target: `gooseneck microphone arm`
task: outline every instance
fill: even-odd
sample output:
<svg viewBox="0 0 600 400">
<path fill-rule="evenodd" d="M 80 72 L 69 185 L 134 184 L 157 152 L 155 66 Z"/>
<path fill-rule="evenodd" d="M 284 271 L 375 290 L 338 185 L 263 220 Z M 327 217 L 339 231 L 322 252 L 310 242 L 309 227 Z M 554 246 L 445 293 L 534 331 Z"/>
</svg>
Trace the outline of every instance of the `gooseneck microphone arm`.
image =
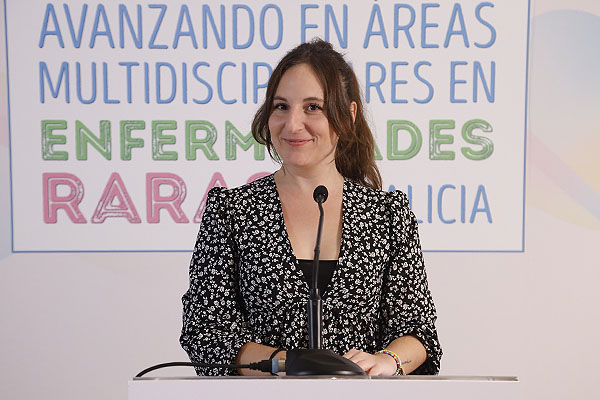
<svg viewBox="0 0 600 400">
<path fill-rule="evenodd" d="M 328 193 L 326 186 L 319 185 L 313 192 L 313 197 L 319 207 L 320 214 L 313 263 L 313 271 L 309 298 L 307 303 L 308 319 L 308 332 L 309 344 L 308 349 L 288 349 L 285 364 L 285 371 L 288 376 L 335 375 L 365 375 L 364 371 L 356 364 L 331 350 L 322 348 L 322 327 L 323 323 L 322 312 L 322 303 L 318 289 L 318 278 L 320 246 L 324 215 L 323 204 L 327 199 Z"/>
<path fill-rule="evenodd" d="M 318 225 L 317 237 L 314 251 L 313 268 L 313 277 L 311 290 L 316 291 L 318 284 L 319 257 L 320 255 L 320 246 L 324 216 L 324 212 L 322 202 L 317 201 L 320 213 Z M 325 186 L 319 186 L 324 187 Z"/>
<path fill-rule="evenodd" d="M 310 297 L 307 305 L 308 311 L 309 349 L 321 349 L 322 343 L 322 303 L 318 288 L 318 278 L 319 264 L 320 246 L 322 231 L 324 216 L 323 203 L 328 199 L 328 191 L 325 186 L 321 185 L 313 191 L 313 197 L 318 205 L 320 214 L 319 219 L 316 242 L 314 252 L 312 276 L 312 284 L 310 290 Z"/>
</svg>

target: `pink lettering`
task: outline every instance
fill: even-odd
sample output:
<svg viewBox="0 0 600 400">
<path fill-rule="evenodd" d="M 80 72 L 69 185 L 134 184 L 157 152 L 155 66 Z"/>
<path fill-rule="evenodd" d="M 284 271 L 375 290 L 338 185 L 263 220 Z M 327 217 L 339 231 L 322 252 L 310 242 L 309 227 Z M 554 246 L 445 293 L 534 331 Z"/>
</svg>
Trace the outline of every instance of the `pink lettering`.
<svg viewBox="0 0 600 400">
<path fill-rule="evenodd" d="M 176 223 L 188 223 L 189 221 L 181 208 L 181 206 L 186 196 L 187 191 L 185 183 L 178 175 L 170 173 L 146 173 L 146 180 L 147 216 L 148 223 L 160 223 L 160 209 L 166 209 Z M 172 188 L 171 194 L 163 196 L 160 193 L 160 187 L 164 185 Z"/>
<path fill-rule="evenodd" d="M 57 223 L 57 211 L 62 208 L 73 223 L 86 223 L 86 219 L 81 212 L 78 206 L 82 200 L 84 195 L 84 187 L 81 181 L 75 175 L 67 173 L 43 173 L 43 188 L 44 220 L 45 223 Z M 70 192 L 66 195 L 58 195 L 59 186 L 66 186 Z"/>
<path fill-rule="evenodd" d="M 141 220 L 126 188 L 119 174 L 115 172 L 112 173 L 100 199 L 91 220 L 92 223 L 103 223 L 106 218 L 111 217 L 124 217 L 131 223 L 141 223 Z"/>
</svg>

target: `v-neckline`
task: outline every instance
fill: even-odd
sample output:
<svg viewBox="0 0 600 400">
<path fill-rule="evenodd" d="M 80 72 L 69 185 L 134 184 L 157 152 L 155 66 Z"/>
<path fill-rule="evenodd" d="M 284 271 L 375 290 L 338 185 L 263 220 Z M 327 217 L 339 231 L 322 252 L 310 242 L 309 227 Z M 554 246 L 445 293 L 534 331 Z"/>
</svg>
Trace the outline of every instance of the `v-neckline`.
<svg viewBox="0 0 600 400">
<path fill-rule="evenodd" d="M 304 274 L 299 266 L 298 261 L 294 253 L 290 238 L 288 234 L 287 228 L 283 214 L 283 208 L 275 180 L 274 173 L 270 175 L 270 177 L 272 186 L 276 195 L 278 208 L 277 212 L 280 223 L 282 227 L 282 233 L 285 239 L 287 253 L 291 255 L 292 263 L 294 267 L 294 276 L 303 283 L 307 293 L 310 289 L 309 285 L 304 278 Z M 328 294 L 335 289 L 336 283 L 339 279 L 340 270 L 342 265 L 345 252 L 345 235 L 347 223 L 347 216 L 345 210 L 347 210 L 347 186 L 348 180 L 344 178 L 342 194 L 342 210 L 340 244 L 340 249 L 338 257 L 337 264 L 331 279 L 324 291 L 324 293 Z"/>
</svg>

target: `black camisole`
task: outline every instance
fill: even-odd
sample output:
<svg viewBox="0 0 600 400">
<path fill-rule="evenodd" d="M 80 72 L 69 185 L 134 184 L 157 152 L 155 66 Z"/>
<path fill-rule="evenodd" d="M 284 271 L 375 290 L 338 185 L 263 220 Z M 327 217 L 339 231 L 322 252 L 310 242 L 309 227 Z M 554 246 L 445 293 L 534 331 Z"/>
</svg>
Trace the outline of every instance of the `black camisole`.
<svg viewBox="0 0 600 400">
<path fill-rule="evenodd" d="M 323 295 L 328 286 L 332 279 L 332 277 L 338 262 L 338 260 L 319 260 L 319 269 L 318 273 L 317 286 L 320 295 Z M 304 275 L 306 281 L 309 287 L 311 286 L 312 282 L 312 278 L 313 260 L 298 259 L 298 264 Z"/>
</svg>

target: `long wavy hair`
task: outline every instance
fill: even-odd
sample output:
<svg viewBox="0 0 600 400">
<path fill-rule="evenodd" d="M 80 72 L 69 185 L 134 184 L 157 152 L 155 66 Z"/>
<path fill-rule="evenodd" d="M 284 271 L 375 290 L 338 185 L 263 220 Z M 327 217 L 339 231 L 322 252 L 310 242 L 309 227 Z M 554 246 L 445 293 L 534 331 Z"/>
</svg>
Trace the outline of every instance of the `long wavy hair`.
<svg viewBox="0 0 600 400">
<path fill-rule="evenodd" d="M 252 133 L 257 142 L 266 146 L 271 158 L 278 162 L 282 162 L 273 145 L 268 125 L 268 121 L 273 109 L 275 93 L 282 77 L 289 68 L 301 64 L 308 64 L 317 76 L 324 91 L 324 111 L 330 125 L 338 137 L 335 153 L 335 164 L 338 171 L 345 178 L 371 188 L 381 189 L 382 185 L 381 175 L 375 162 L 374 139 L 365 117 L 359 84 L 353 70 L 341 54 L 334 50 L 331 44 L 320 39 L 314 39 L 291 50 L 283 57 L 274 70 L 268 82 L 265 101 L 255 114 L 252 124 Z M 354 121 L 351 110 L 351 102 L 356 102 L 356 116 Z"/>
</svg>

